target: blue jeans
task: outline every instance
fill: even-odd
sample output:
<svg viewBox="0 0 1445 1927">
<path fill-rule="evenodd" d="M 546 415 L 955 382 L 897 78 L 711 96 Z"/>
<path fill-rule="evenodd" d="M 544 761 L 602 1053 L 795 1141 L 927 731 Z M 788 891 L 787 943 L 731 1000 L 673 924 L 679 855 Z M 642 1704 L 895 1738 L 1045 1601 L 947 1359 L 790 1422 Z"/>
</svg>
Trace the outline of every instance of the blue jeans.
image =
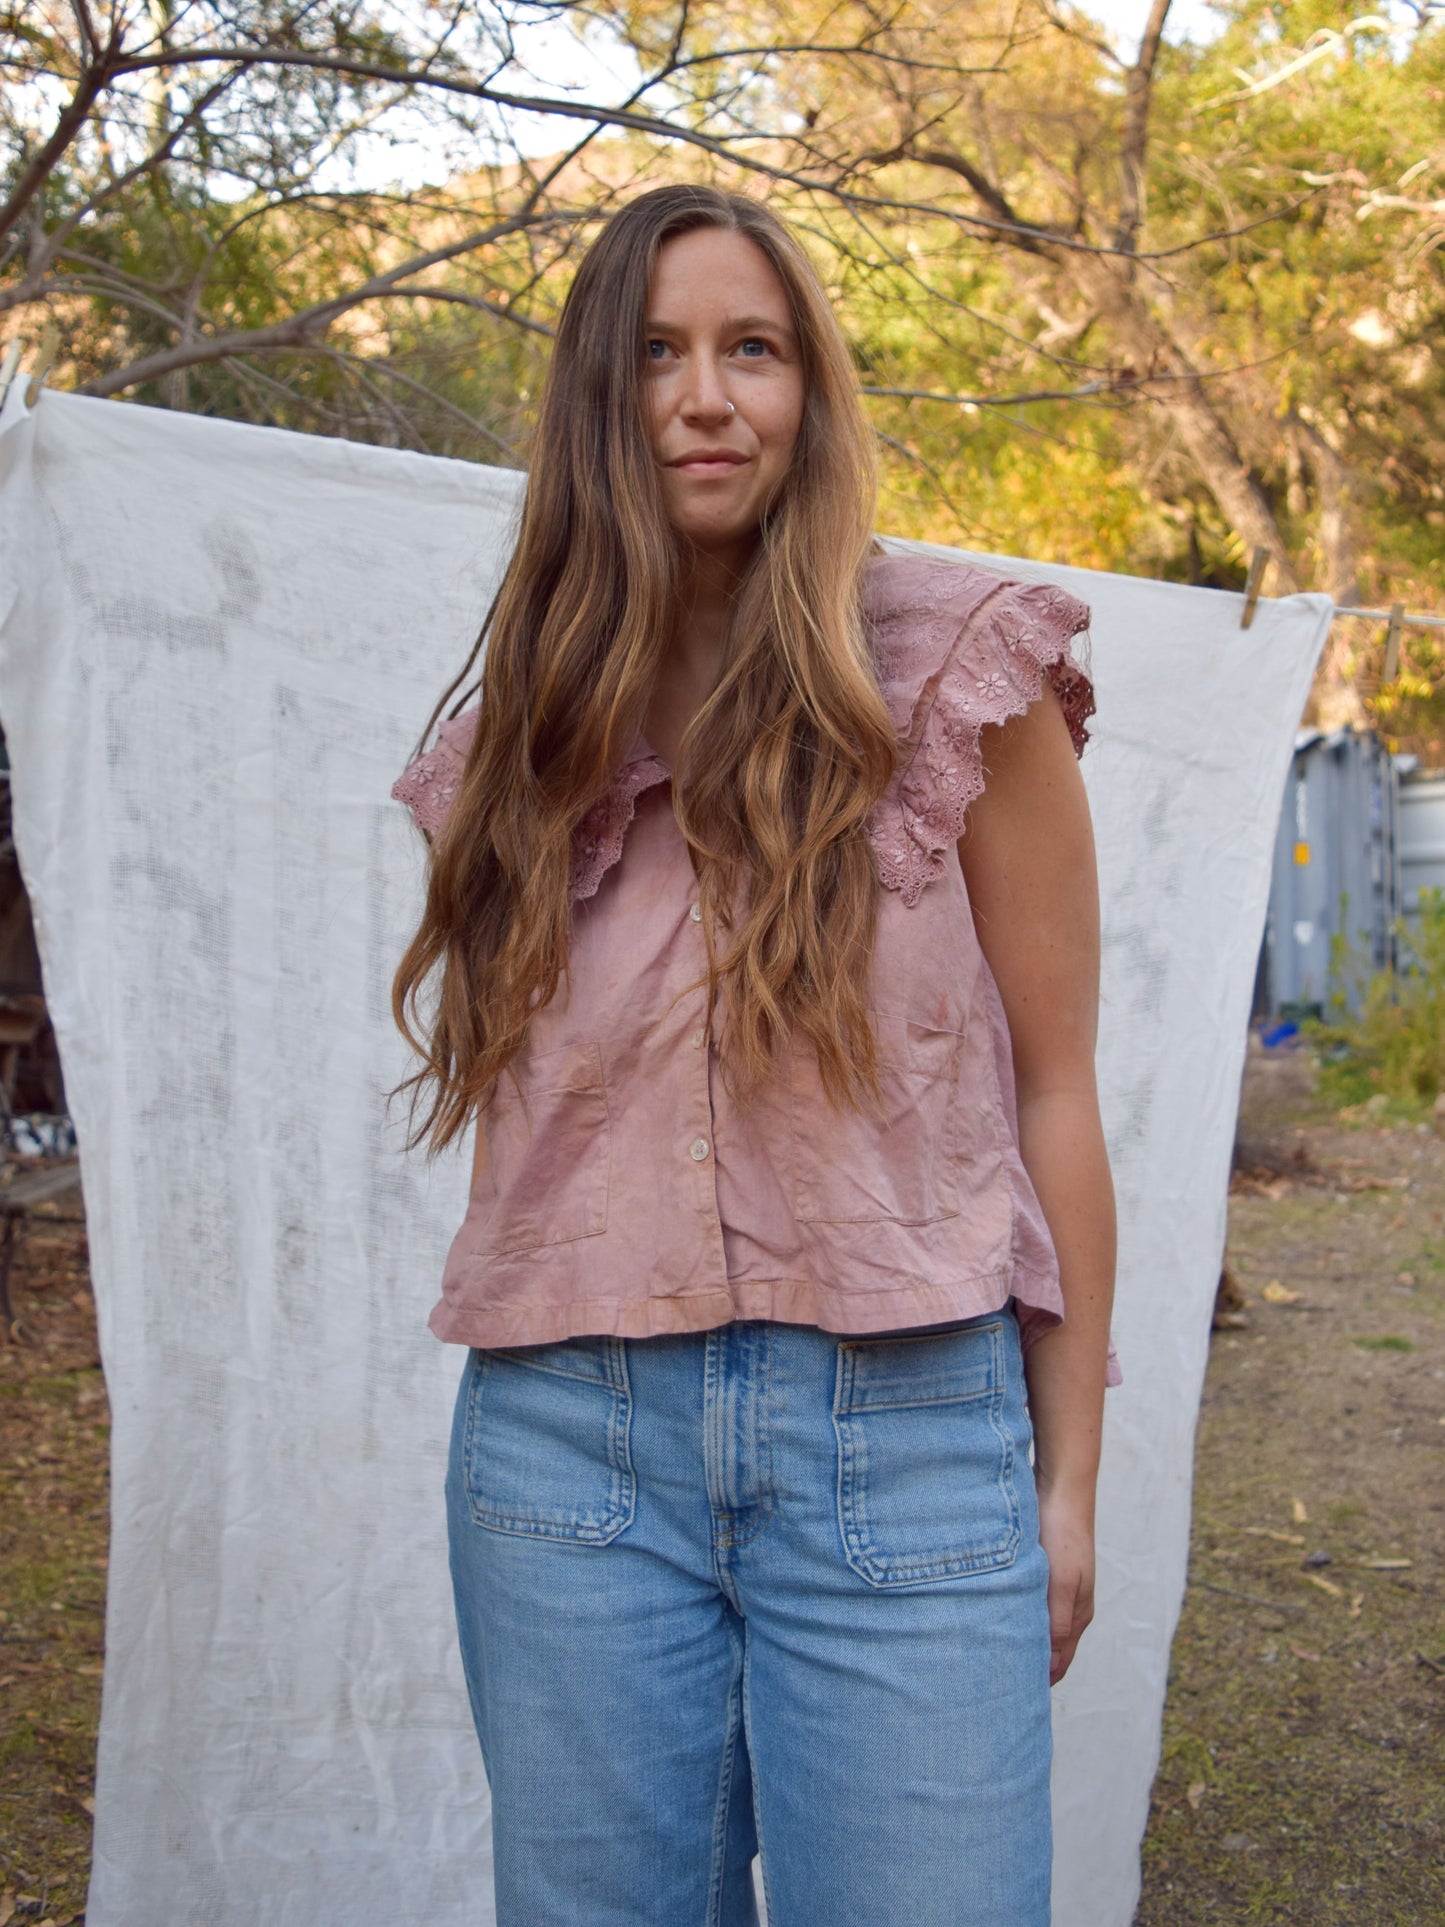
<svg viewBox="0 0 1445 1927">
<path fill-rule="evenodd" d="M 757 1920 L 749 1865 L 759 1852 L 770 1927 L 1048 1927 L 1050 1868 L 1047 1562 L 1040 1546 L 1017 1324 L 1009 1308 L 947 1329 L 848 1339 L 803 1326 L 749 1320 L 701 1333 L 636 1340 L 600 1337 L 469 1354 L 457 1402 L 447 1488 L 452 1568 L 462 1656 L 492 1797 L 498 1927 L 746 1927 Z"/>
</svg>

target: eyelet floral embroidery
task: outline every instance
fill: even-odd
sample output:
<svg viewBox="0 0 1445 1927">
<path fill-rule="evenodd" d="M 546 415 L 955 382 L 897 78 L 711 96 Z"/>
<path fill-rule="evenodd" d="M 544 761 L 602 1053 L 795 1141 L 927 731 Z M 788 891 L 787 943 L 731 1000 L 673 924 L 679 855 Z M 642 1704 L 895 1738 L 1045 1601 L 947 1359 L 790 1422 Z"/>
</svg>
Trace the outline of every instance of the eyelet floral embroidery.
<svg viewBox="0 0 1445 1927">
<path fill-rule="evenodd" d="M 658 757 L 651 756 L 625 764 L 608 793 L 590 808 L 574 833 L 569 868 L 569 900 L 573 902 L 594 896 L 605 873 L 619 861 L 627 831 L 633 819 L 638 795 L 656 783 L 670 781 L 670 771 Z"/>
<path fill-rule="evenodd" d="M 980 741 L 982 728 L 1022 713 L 1039 698 L 1046 678 L 1059 698 L 1076 753 L 1082 754 L 1095 704 L 1090 677 L 1070 647 L 1089 623 L 1086 605 L 1052 585 L 1007 580 L 965 563 L 909 556 L 875 558 L 865 585 L 865 607 L 879 688 L 899 733 L 901 751 L 895 776 L 866 823 L 882 883 L 912 908 L 928 885 L 945 875 L 945 852 L 962 835 L 968 808 L 985 787 Z M 572 902 L 594 897 L 606 872 L 619 861 L 640 793 L 671 776 L 666 764 L 651 754 L 634 754 L 574 831 L 568 893 Z M 409 766 L 391 790 L 430 836 L 442 828 L 456 795 L 477 719 L 475 709 L 440 724 L 437 743 Z"/>
<path fill-rule="evenodd" d="M 1094 705 L 1091 681 L 1069 647 L 1089 623 L 1088 607 L 1057 587 L 999 579 L 969 564 L 899 556 L 874 563 L 868 599 L 882 690 L 901 732 L 902 752 L 895 778 L 871 814 L 867 826 L 883 884 L 913 908 L 925 888 L 945 874 L 945 852 L 963 833 L 968 807 L 985 787 L 979 736 L 983 727 L 1022 713 L 1039 698 L 1046 678 L 1058 694 L 1076 753 L 1082 753 Z"/>
</svg>

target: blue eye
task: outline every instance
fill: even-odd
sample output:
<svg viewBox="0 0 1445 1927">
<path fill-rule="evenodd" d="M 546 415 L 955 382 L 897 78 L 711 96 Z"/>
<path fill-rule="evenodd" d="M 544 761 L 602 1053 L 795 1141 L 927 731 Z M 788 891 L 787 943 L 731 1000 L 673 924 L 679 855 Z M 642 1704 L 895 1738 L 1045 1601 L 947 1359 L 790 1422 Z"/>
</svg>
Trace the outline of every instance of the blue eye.
<svg viewBox="0 0 1445 1927">
<path fill-rule="evenodd" d="M 745 339 L 740 345 L 740 350 L 750 358 L 756 358 L 749 353 L 750 350 L 757 350 L 764 354 L 769 353 L 769 344 L 760 338 L 754 337 Z"/>
<path fill-rule="evenodd" d="M 648 358 L 652 360 L 660 360 L 666 352 L 666 344 L 658 339 L 647 340 L 646 347 Z"/>
</svg>

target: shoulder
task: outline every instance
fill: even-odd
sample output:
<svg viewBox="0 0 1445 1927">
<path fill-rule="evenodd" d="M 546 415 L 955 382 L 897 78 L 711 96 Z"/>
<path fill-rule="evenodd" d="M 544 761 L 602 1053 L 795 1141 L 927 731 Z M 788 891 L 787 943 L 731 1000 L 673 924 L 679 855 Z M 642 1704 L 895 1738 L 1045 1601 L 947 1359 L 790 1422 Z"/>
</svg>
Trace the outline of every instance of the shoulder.
<svg viewBox="0 0 1445 1927">
<path fill-rule="evenodd" d="M 941 701 L 954 724 L 976 729 L 1020 713 L 1038 699 L 1046 678 L 1060 696 L 1077 753 L 1083 750 L 1094 705 L 1085 652 L 1075 641 L 1087 631 L 1091 612 L 1085 603 L 1052 583 L 1026 581 L 963 560 L 917 552 L 887 552 L 869 559 L 862 584 L 863 607 L 878 684 L 904 743 L 918 743 L 930 711 Z"/>
<path fill-rule="evenodd" d="M 901 752 L 897 771 L 868 824 L 883 884 L 910 906 L 946 871 L 949 848 L 962 836 L 968 807 L 986 787 L 982 730 L 1026 712 L 1041 696 L 1046 680 L 1060 699 L 1076 755 L 1084 749 L 1094 705 L 1091 679 L 1073 641 L 1089 626 L 1088 606 L 1055 585 L 1022 581 L 964 561 L 909 553 L 877 555 L 868 564 L 861 595 L 877 682 L 899 733 Z"/>
</svg>

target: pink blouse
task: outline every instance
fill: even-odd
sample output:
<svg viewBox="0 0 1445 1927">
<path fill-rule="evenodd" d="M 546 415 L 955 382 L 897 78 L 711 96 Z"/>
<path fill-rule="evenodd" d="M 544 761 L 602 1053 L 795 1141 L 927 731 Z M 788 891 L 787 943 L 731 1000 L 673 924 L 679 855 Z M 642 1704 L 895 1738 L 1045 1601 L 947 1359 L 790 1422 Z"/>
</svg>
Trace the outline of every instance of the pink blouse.
<svg viewBox="0 0 1445 1927">
<path fill-rule="evenodd" d="M 1025 710 L 1051 681 L 1081 753 L 1093 704 L 1091 683 L 1069 646 L 1089 620 L 1085 606 L 1057 588 L 1008 580 L 968 564 L 888 554 L 870 562 L 864 594 L 879 685 L 904 745 L 896 775 L 867 824 L 882 883 L 870 1000 L 881 1068 L 882 1115 L 834 1110 L 806 1045 L 789 1050 L 771 1082 L 746 1105 L 732 1098 L 705 1032 L 704 951 L 694 872 L 672 809 L 670 771 L 641 738 L 574 836 L 569 969 L 558 997 L 535 1016 L 513 1077 L 504 1075 L 483 1121 L 488 1153 L 447 1260 L 430 1327 L 442 1340 L 491 1348 L 601 1333 L 642 1337 L 765 1317 L 852 1335 L 955 1321 L 1015 1304 L 1025 1345 L 1063 1318 L 1057 1262 L 1047 1225 L 1019 1153 L 1011 1050 L 1003 1006 L 975 933 L 956 847 L 969 803 L 984 787 L 979 730 Z M 475 711 L 441 725 L 439 743 L 410 765 L 392 790 L 429 833 L 445 822 L 474 728 Z M 1108 1382 L 1121 1377 L 1111 1347 Z"/>
</svg>

